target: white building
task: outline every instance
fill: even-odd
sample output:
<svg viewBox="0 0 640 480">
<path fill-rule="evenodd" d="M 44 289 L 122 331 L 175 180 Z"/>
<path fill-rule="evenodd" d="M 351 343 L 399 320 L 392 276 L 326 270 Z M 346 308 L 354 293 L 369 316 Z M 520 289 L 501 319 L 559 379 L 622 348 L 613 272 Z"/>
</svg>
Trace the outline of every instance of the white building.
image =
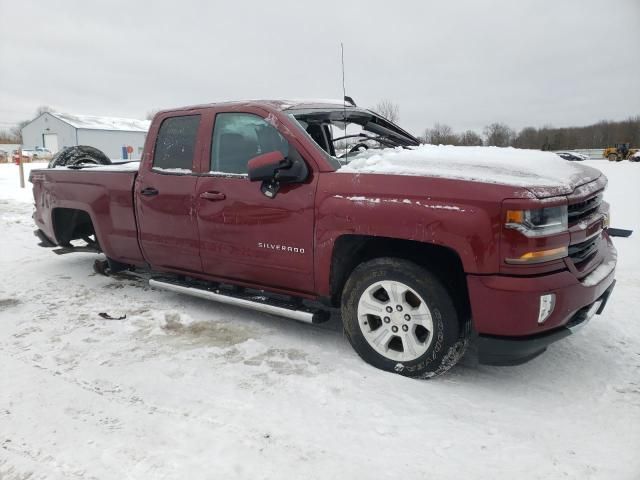
<svg viewBox="0 0 640 480">
<path fill-rule="evenodd" d="M 126 158 L 123 154 L 123 148 L 132 147 L 133 151 L 129 157 L 138 160 L 141 156 L 150 121 L 143 120 L 109 117 L 102 117 L 61 113 L 45 112 L 22 128 L 23 146 L 32 148 L 36 146 L 47 148 L 54 153 L 68 146 L 87 145 L 97 148 L 105 153 L 110 158 L 115 159 Z"/>
</svg>

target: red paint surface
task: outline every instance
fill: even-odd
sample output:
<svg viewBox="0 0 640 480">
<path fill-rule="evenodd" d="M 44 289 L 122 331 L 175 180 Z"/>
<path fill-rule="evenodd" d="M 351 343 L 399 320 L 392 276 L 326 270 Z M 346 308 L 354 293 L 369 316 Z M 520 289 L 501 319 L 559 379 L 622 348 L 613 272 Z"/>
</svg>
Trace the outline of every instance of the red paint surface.
<svg viewBox="0 0 640 480">
<path fill-rule="evenodd" d="M 545 238 L 529 239 L 502 226 L 507 207 L 527 208 L 536 205 L 525 188 L 437 178 L 338 173 L 309 136 L 302 134 L 273 103 L 256 102 L 202 106 L 159 113 L 154 119 L 146 141 L 140 173 L 57 170 L 32 171 L 37 210 L 34 219 L 50 239 L 56 239 L 50 220 L 55 207 L 76 208 L 89 212 L 105 254 L 118 261 L 139 265 L 147 263 L 157 271 L 183 272 L 202 279 L 232 281 L 239 284 L 311 298 L 330 295 L 329 281 L 334 244 L 340 236 L 353 234 L 411 240 L 448 247 L 459 256 L 467 277 L 475 328 L 481 333 L 504 335 L 526 335 L 563 325 L 577 309 L 594 301 L 611 284 L 613 274 L 594 287 L 584 287 L 578 280 L 613 254 L 613 245 L 604 241 L 598 254 L 578 271 L 567 259 L 534 266 L 507 265 L 503 258 L 520 256 L 524 252 L 578 243 L 600 225 L 572 226 L 569 232 Z M 306 160 L 310 173 L 306 183 L 284 186 L 274 200 L 260 193 L 260 182 L 209 173 L 211 138 L 216 112 L 251 112 L 269 120 Z M 154 142 L 161 122 L 167 117 L 198 112 L 202 117 L 192 174 L 172 174 L 152 171 Z M 558 298 L 554 315 L 542 326 L 537 325 L 537 308 L 541 293 L 555 292 Z M 139 192 L 148 186 L 158 189 L 158 196 L 144 197 Z M 571 196 L 570 202 L 579 202 L 586 194 Z M 604 188 L 606 181 L 602 176 L 597 188 Z M 215 198 L 200 198 L 209 191 Z"/>
</svg>

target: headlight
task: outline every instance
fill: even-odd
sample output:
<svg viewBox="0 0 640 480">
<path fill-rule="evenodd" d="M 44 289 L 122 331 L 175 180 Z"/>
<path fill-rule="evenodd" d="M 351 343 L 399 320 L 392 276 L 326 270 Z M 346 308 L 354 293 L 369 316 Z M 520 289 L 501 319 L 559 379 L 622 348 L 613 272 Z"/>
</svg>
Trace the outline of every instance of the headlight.
<svg viewBox="0 0 640 480">
<path fill-rule="evenodd" d="M 567 230 L 568 226 L 568 212 L 566 204 L 561 206 L 549 207 L 531 210 L 507 210 L 505 227 L 517 230 L 529 237 L 533 237 L 544 236 L 563 232 Z"/>
</svg>

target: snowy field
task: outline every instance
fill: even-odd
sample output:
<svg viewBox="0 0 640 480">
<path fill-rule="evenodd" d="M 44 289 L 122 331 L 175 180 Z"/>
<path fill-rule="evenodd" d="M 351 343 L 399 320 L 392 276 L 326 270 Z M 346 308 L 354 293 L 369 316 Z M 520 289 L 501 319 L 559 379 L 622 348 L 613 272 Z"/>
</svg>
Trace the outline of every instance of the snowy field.
<svg viewBox="0 0 640 480">
<path fill-rule="evenodd" d="M 107 278 L 92 273 L 93 253 L 58 256 L 35 244 L 30 190 L 17 189 L 17 166 L 0 166 L 0 480 L 37 479 L 386 479 L 640 479 L 640 164 L 587 161 L 607 174 L 613 226 L 636 229 L 632 238 L 614 240 L 619 251 L 618 284 L 603 315 L 532 362 L 519 367 L 480 367 L 470 354 L 447 375 L 428 381 L 411 380 L 370 368 L 352 350 L 336 321 L 317 327 L 148 288 L 145 280 L 134 277 Z M 127 314 L 126 320 L 104 320 L 97 313 Z"/>
</svg>

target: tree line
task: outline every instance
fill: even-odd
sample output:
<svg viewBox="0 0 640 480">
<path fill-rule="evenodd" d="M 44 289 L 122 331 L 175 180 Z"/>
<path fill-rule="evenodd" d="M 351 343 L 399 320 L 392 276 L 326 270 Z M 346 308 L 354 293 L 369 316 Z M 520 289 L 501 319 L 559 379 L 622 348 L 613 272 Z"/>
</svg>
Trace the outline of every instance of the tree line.
<svg viewBox="0 0 640 480">
<path fill-rule="evenodd" d="M 555 151 L 560 150 L 603 148 L 620 143 L 629 143 L 634 147 L 640 146 L 640 115 L 620 121 L 601 121 L 592 125 L 576 127 L 559 127 L 545 126 L 540 128 L 532 127 L 526 127 L 519 131 L 516 131 L 504 123 L 497 122 L 486 126 L 481 135 L 471 129 L 460 133 L 454 132 L 452 128 L 445 124 L 435 123 L 433 127 L 426 129 L 420 140 L 425 143 L 470 146 L 487 146 L 512 147 Z"/>
<path fill-rule="evenodd" d="M 432 128 L 427 128 L 418 138 L 422 143 L 467 146 L 487 146 L 512 147 L 555 151 L 560 150 L 603 148 L 620 143 L 631 143 L 632 147 L 640 147 L 640 116 L 634 116 L 622 121 L 608 121 L 604 120 L 588 126 L 570 127 L 562 127 L 544 126 L 540 128 L 530 126 L 517 131 L 503 123 L 497 122 L 487 125 L 480 134 L 473 130 L 468 130 L 461 132 L 455 132 L 451 126 L 436 122 Z M 399 120 L 399 109 L 398 105 L 388 100 L 383 100 L 371 109 L 397 124 Z"/>
</svg>

